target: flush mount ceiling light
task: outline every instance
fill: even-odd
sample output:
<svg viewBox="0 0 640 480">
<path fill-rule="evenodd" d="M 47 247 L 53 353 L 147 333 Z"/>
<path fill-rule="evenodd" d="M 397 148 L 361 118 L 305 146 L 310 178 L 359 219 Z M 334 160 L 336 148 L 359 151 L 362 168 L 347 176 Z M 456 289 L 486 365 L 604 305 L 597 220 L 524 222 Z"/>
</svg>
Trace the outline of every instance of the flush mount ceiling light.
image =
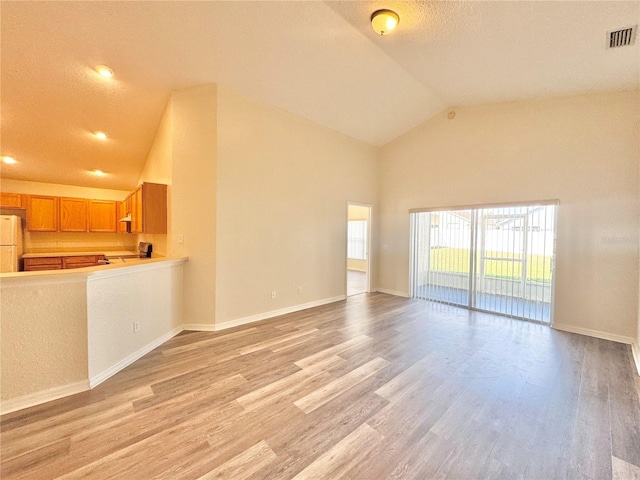
<svg viewBox="0 0 640 480">
<path fill-rule="evenodd" d="M 103 140 L 107 139 L 107 135 L 105 132 L 99 131 L 95 131 L 94 134 L 95 137 L 100 139 Z"/>
<path fill-rule="evenodd" d="M 399 22 L 399 18 L 398 14 L 390 10 L 386 9 L 382 9 L 374 12 L 371 16 L 371 22 L 373 30 L 380 35 L 387 35 L 395 29 Z"/>
<path fill-rule="evenodd" d="M 91 170 L 91 173 L 97 176 L 105 176 L 106 174 L 105 172 L 99 169 L 95 169 Z"/>
<path fill-rule="evenodd" d="M 102 76 L 109 78 L 113 77 L 114 73 L 112 69 L 105 65 L 97 65 L 95 68 L 96 72 Z"/>
<path fill-rule="evenodd" d="M 15 159 L 9 156 L 3 156 L 2 159 L 3 163 L 8 164 L 16 164 L 17 162 Z"/>
</svg>

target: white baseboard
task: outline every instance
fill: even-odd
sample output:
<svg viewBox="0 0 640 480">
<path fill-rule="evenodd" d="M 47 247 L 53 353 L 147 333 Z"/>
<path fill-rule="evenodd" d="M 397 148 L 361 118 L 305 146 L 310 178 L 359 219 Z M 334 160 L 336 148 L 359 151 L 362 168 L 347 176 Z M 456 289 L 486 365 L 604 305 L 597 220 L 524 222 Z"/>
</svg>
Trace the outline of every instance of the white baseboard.
<svg viewBox="0 0 640 480">
<path fill-rule="evenodd" d="M 632 352 L 636 367 L 639 376 L 640 374 L 640 346 L 638 343 L 634 342 L 632 345 Z"/>
<path fill-rule="evenodd" d="M 90 388 L 93 388 L 106 380 L 131 364 L 151 351 L 164 343 L 182 331 L 183 326 L 175 328 L 133 353 L 126 357 L 107 369 L 89 379 L 89 384 Z"/>
<path fill-rule="evenodd" d="M 55 387 L 19 397 L 5 401 L 0 404 L 0 415 L 6 414 L 58 399 L 86 391 L 90 389 L 89 380 L 83 380 L 71 384 Z"/>
<path fill-rule="evenodd" d="M 620 343 L 632 345 L 634 341 L 632 337 L 624 336 L 601 331 L 566 325 L 553 323 L 552 328 L 559 330 L 588 336 Z"/>
<path fill-rule="evenodd" d="M 183 324 L 181 329 L 188 331 L 203 331 L 207 332 L 208 331 L 213 332 L 211 331 L 216 331 L 215 325 L 209 324 Z"/>
<path fill-rule="evenodd" d="M 344 300 L 346 299 L 346 295 L 341 295 L 303 304 L 296 305 L 272 311 L 223 322 L 215 325 L 215 330 L 217 331 L 251 323 L 275 317 L 282 315 L 299 311 L 319 306 Z"/>
<path fill-rule="evenodd" d="M 374 291 L 378 292 L 396 296 L 404 297 L 405 298 L 409 298 L 409 297 L 408 293 L 386 289 L 380 288 L 378 288 Z"/>
</svg>

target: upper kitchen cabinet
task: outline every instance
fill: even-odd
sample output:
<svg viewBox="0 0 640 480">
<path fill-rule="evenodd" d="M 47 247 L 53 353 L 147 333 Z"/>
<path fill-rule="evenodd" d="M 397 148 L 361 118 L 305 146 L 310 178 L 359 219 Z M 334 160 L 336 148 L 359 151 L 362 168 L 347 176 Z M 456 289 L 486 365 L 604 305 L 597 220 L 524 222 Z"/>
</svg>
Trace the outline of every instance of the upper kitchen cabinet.
<svg viewBox="0 0 640 480">
<path fill-rule="evenodd" d="M 99 200 L 89 200 L 89 232 L 97 232 L 114 233 L 118 231 L 117 202 L 115 201 Z"/>
<path fill-rule="evenodd" d="M 167 185 L 151 183 L 144 183 L 135 190 L 131 196 L 131 233 L 163 234 L 167 234 Z"/>
<path fill-rule="evenodd" d="M 0 195 L 0 207 L 9 208 L 23 208 L 23 198 L 22 194 L 10 193 L 2 192 Z"/>
<path fill-rule="evenodd" d="M 29 231 L 52 232 L 58 231 L 59 227 L 59 198 L 51 196 L 28 195 L 26 208 L 27 212 L 27 228 Z"/>
<path fill-rule="evenodd" d="M 87 202 L 85 199 L 73 198 L 59 198 L 60 217 L 59 230 L 62 232 L 87 232 Z"/>
<path fill-rule="evenodd" d="M 118 215 L 117 213 L 118 221 L 118 233 L 128 233 L 129 229 L 128 228 L 129 222 L 125 221 L 120 221 L 120 219 L 124 218 L 130 215 L 131 211 L 131 206 L 130 208 L 131 203 L 130 196 L 124 201 L 118 203 Z"/>
</svg>

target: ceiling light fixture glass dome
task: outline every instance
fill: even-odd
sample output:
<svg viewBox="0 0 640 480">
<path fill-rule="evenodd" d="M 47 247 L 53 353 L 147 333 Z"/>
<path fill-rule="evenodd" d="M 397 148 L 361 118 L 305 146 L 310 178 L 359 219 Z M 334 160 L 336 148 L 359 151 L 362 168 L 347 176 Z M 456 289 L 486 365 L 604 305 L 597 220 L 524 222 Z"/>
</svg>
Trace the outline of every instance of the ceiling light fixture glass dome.
<svg viewBox="0 0 640 480">
<path fill-rule="evenodd" d="M 393 31 L 397 26 L 399 22 L 399 18 L 398 14 L 393 11 L 386 9 L 382 9 L 374 12 L 371 16 L 371 22 L 373 30 L 380 35 L 386 35 Z"/>
</svg>

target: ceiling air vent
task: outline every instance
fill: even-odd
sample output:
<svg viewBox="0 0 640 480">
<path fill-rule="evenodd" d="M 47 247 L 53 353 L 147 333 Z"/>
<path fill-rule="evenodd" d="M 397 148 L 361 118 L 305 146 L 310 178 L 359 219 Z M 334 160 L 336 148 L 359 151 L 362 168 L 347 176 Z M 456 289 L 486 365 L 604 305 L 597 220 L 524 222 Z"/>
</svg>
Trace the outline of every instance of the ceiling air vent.
<svg viewBox="0 0 640 480">
<path fill-rule="evenodd" d="M 608 48 L 614 48 L 621 47 L 633 44 L 635 40 L 637 25 L 631 27 L 609 32 L 608 39 Z"/>
</svg>

